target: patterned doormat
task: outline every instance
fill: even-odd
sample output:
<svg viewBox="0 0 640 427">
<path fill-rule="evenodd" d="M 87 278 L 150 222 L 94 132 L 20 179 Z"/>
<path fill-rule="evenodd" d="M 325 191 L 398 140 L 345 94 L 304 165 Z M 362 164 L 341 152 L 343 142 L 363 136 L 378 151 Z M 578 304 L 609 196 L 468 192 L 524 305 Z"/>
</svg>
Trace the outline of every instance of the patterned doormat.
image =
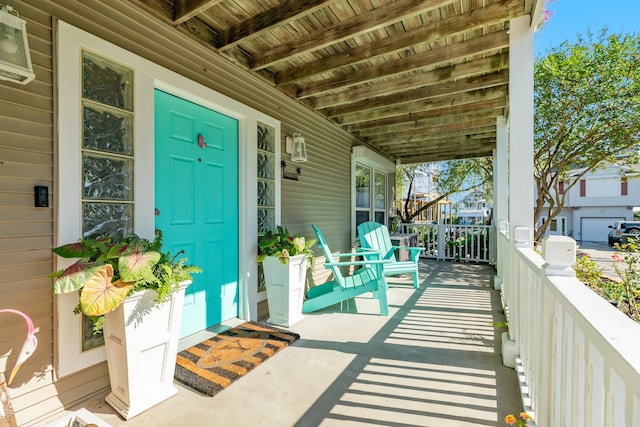
<svg viewBox="0 0 640 427">
<path fill-rule="evenodd" d="M 280 350 L 299 339 L 299 335 L 292 332 L 253 322 L 246 322 L 178 353 L 176 365 L 175 379 L 192 388 L 209 396 L 213 396 L 247 373 Z"/>
</svg>

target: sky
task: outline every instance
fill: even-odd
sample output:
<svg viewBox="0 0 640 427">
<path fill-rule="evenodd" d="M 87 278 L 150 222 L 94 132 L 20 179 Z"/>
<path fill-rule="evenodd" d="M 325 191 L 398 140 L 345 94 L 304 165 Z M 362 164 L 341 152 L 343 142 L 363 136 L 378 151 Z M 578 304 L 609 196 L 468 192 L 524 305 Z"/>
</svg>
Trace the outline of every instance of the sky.
<svg viewBox="0 0 640 427">
<path fill-rule="evenodd" d="M 552 13 L 550 19 L 536 32 L 534 40 L 534 48 L 536 57 L 544 55 L 547 50 L 558 46 L 565 41 L 574 42 L 577 38 L 577 34 L 585 35 L 588 29 L 597 36 L 603 27 L 607 27 L 609 32 L 634 33 L 640 33 L 640 0 L 553 0 L 549 2 L 548 8 Z"/>
</svg>

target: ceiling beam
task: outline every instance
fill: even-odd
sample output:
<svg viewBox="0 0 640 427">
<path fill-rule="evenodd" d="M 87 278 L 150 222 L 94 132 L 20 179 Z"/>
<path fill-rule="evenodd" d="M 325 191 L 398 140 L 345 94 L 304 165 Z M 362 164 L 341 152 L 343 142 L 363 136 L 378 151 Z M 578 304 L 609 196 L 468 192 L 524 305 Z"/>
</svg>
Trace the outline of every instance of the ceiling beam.
<svg viewBox="0 0 640 427">
<path fill-rule="evenodd" d="M 450 66 L 436 69 L 432 71 L 413 74 L 402 79 L 395 79 L 384 81 L 374 85 L 369 85 L 355 88 L 314 98 L 312 106 L 316 109 L 327 108 L 350 103 L 365 99 L 369 99 L 394 93 L 401 92 L 433 84 L 464 79 L 469 77 L 492 73 L 508 68 L 508 55 L 503 53 Z"/>
<path fill-rule="evenodd" d="M 430 110 L 423 111 L 409 112 L 406 114 L 350 124 L 343 126 L 348 132 L 355 133 L 362 130 L 398 124 L 415 123 L 421 120 L 426 120 L 451 115 L 462 114 L 482 110 L 492 110 L 503 109 L 506 105 L 506 99 L 500 92 L 493 97 L 488 97 L 483 100 L 462 104 L 452 106 L 448 105 Z"/>
<path fill-rule="evenodd" d="M 375 109 L 368 111 L 349 114 L 334 118 L 337 123 L 344 125 L 396 116 L 406 116 L 413 112 L 423 112 L 434 109 L 461 104 L 476 102 L 487 99 L 499 97 L 506 97 L 507 91 L 505 87 L 500 86 L 492 88 L 457 94 L 452 96 L 446 96 L 387 107 Z"/>
<path fill-rule="evenodd" d="M 487 144 L 495 144 L 496 140 L 496 133 L 494 128 L 494 132 L 487 132 L 474 135 L 467 135 L 463 133 L 457 134 L 453 132 L 449 135 L 445 135 L 441 138 L 435 139 L 416 140 L 415 142 L 398 145 L 383 147 L 376 147 L 381 151 L 390 156 L 396 157 L 400 155 L 408 154 L 418 154 L 430 150 L 436 150 L 449 149 L 455 144 L 463 144 L 467 148 L 478 145 Z"/>
<path fill-rule="evenodd" d="M 270 30 L 275 27 L 290 23 L 298 19 L 303 16 L 313 13 L 336 1 L 337 0 L 286 0 L 276 6 L 262 12 L 242 22 L 231 26 L 222 32 L 217 39 L 216 44 L 217 48 L 223 52 L 247 40 L 260 35 Z"/>
<path fill-rule="evenodd" d="M 265 51 L 253 58 L 252 71 L 269 67 L 286 60 L 292 56 L 297 56 L 309 53 L 348 39 L 377 30 L 411 17 L 426 13 L 450 3 L 458 2 L 460 0 L 396 0 L 383 6 L 357 14 L 351 18 L 326 27 L 320 31 L 303 35 L 290 42 L 281 44 Z"/>
<path fill-rule="evenodd" d="M 192 18 L 198 14 L 203 12 L 221 2 L 223 0 L 175 0 L 173 18 L 173 24 L 177 26 Z"/>
<path fill-rule="evenodd" d="M 291 68 L 277 74 L 275 80 L 277 85 L 287 85 L 334 70 L 366 61 L 370 61 L 379 57 L 406 50 L 410 46 L 431 43 L 462 32 L 500 23 L 500 22 L 522 14 L 522 0 L 506 0 L 501 3 L 497 3 L 469 11 L 463 14 L 401 34 L 396 35 L 391 39 L 385 39 L 373 42 L 366 45 L 353 47 L 344 53 L 321 59 L 296 67 Z"/>
<path fill-rule="evenodd" d="M 466 151 L 445 151 L 438 153 L 399 157 L 396 159 L 403 165 L 410 165 L 422 163 L 439 162 L 446 160 L 471 159 L 478 157 L 489 157 L 493 156 L 493 147 L 486 147 L 488 148 Z"/>
<path fill-rule="evenodd" d="M 412 147 L 402 147 L 391 150 L 384 150 L 382 151 L 393 157 L 401 157 L 411 155 L 420 155 L 437 154 L 445 152 L 454 152 L 459 151 L 464 152 L 477 151 L 478 149 L 495 148 L 495 139 L 491 138 L 487 138 L 471 141 L 464 138 L 452 138 L 450 144 L 437 146 L 428 146 L 426 145 L 420 148 Z"/>
<path fill-rule="evenodd" d="M 319 111 L 329 117 L 335 117 L 373 109 L 422 100 L 443 96 L 449 96 L 461 93 L 504 85 L 508 84 L 508 72 L 499 72 L 491 74 L 442 83 L 415 89 L 386 96 L 380 96 L 375 98 L 359 101 L 329 109 Z"/>
<path fill-rule="evenodd" d="M 454 123 L 446 125 L 434 127 L 428 130 L 421 129 L 389 135 L 382 135 L 375 139 L 367 139 L 367 143 L 380 147 L 396 145 L 401 145 L 406 143 L 428 139 L 438 139 L 443 138 L 443 135 L 447 136 L 456 134 L 459 135 L 467 135 L 473 133 L 496 132 L 496 118 L 490 118 L 488 119 L 478 120 L 471 122 Z"/>
<path fill-rule="evenodd" d="M 469 56 L 483 54 L 507 48 L 509 43 L 509 34 L 505 31 L 499 31 L 466 41 L 450 44 L 408 57 L 399 58 L 377 66 L 370 66 L 362 70 L 345 72 L 338 75 L 301 86 L 298 90 L 298 98 L 305 98 L 311 96 L 317 96 L 327 92 L 341 90 L 351 86 L 363 84 L 375 81 L 380 84 L 379 79 L 409 72 L 414 73 L 418 70 L 429 66 L 433 67 L 446 64 Z"/>
<path fill-rule="evenodd" d="M 429 129 L 433 127 L 447 124 L 477 120 L 489 118 L 494 118 L 500 115 L 501 110 L 497 109 L 486 109 L 477 111 L 467 112 L 458 114 L 444 115 L 429 119 L 410 121 L 383 126 L 365 129 L 356 132 L 357 136 L 365 139 L 369 137 L 374 137 L 378 135 L 392 134 L 396 134 L 417 129 Z"/>
</svg>

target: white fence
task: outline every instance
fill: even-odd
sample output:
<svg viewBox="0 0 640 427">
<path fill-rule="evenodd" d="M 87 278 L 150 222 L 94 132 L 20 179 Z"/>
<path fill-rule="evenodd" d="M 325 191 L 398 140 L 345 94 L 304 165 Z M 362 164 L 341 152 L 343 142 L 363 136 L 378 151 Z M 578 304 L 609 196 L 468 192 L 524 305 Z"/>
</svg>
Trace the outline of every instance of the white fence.
<svg viewBox="0 0 640 427">
<path fill-rule="evenodd" d="M 481 225 L 467 225 L 433 224 L 411 223 L 413 224 L 400 224 L 399 229 L 400 233 L 416 234 L 418 238 L 418 245 L 425 248 L 422 255 L 428 258 L 434 258 L 442 260 L 451 260 L 485 262 L 490 262 L 489 238 L 491 226 Z"/>
<path fill-rule="evenodd" d="M 597 427 L 640 426 L 640 326 L 631 320 L 576 279 L 570 266 L 575 262 L 575 243 L 571 238 L 555 236 L 543 242 L 544 259 L 531 248 L 528 241 L 529 229 L 516 229 L 513 243 L 508 238 L 508 224 L 502 224 L 498 236 L 497 283 L 501 282 L 504 301 L 509 323 L 509 336 L 514 342 L 517 355 L 516 363 L 526 410 L 531 412 L 538 426 L 574 426 Z"/>
</svg>

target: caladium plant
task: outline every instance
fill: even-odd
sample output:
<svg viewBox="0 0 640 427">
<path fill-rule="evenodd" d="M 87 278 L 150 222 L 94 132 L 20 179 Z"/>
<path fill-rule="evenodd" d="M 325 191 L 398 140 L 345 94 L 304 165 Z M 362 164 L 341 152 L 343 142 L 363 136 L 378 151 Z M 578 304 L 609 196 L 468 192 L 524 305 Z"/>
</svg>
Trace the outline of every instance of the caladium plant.
<svg viewBox="0 0 640 427">
<path fill-rule="evenodd" d="M 281 263 L 286 265 L 291 257 L 298 255 L 305 255 L 309 262 L 308 267 L 313 269 L 314 253 L 312 248 L 316 243 L 316 239 L 306 240 L 304 236 L 290 235 L 287 227 L 278 226 L 276 231 L 269 231 L 259 238 L 258 247 L 258 255 L 257 260 L 260 264 L 268 256 L 277 256 Z"/>
<path fill-rule="evenodd" d="M 102 316 L 116 309 L 128 295 L 136 291 L 151 289 L 157 291 L 157 303 L 165 302 L 174 291 L 178 289 L 178 283 L 191 279 L 191 274 L 201 271 L 197 266 L 185 265 L 186 258 L 177 258 L 182 252 L 173 256 L 161 252 L 162 233 L 158 231 L 153 242 L 133 235 L 114 241 L 109 237 L 98 239 L 82 239 L 77 242 L 64 245 L 53 249 L 54 253 L 65 258 L 78 258 L 76 262 L 65 269 L 52 273 L 54 293 L 61 294 L 76 291 L 80 292 L 80 301 L 75 311 L 82 313 L 94 320 L 94 330 L 99 331 L 103 320 Z"/>
</svg>

